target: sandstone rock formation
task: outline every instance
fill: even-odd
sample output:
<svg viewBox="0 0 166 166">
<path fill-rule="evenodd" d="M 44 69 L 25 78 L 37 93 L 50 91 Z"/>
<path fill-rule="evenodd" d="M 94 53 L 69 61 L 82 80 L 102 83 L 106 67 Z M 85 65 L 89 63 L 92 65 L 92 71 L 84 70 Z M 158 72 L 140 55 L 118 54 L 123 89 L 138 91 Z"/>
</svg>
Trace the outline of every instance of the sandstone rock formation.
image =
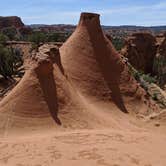
<svg viewBox="0 0 166 166">
<path fill-rule="evenodd" d="M 143 73 L 148 73 L 152 74 L 153 72 L 153 65 L 154 59 L 156 55 L 156 51 L 157 49 L 156 45 L 156 41 L 155 37 L 148 33 L 136 33 L 131 36 L 131 37 L 127 39 L 125 48 L 123 49 L 125 50 L 123 54 L 124 54 L 124 56 L 128 58 L 129 62 L 138 70 L 145 72 Z"/>
<path fill-rule="evenodd" d="M 92 128 L 99 128 L 109 126 L 120 128 L 129 125 L 128 118 L 123 114 L 128 112 L 143 113 L 145 114 L 150 111 L 157 110 L 156 106 L 149 100 L 145 92 L 131 75 L 127 67 L 108 39 L 107 39 L 102 31 L 98 14 L 86 13 L 82 13 L 79 24 L 73 34 L 68 40 L 60 49 L 60 55 L 58 48 L 53 45 L 44 45 L 39 48 L 39 51 L 32 54 L 31 58 L 26 61 L 26 71 L 24 76 L 17 86 L 0 102 L 0 132 L 4 133 L 14 133 L 20 130 L 25 132 L 29 130 L 33 131 L 39 128 L 43 130 L 51 127 L 58 129 L 72 128 L 76 129 L 81 128 L 87 129 Z M 61 127 L 57 125 L 58 123 Z"/>
<path fill-rule="evenodd" d="M 63 67 L 71 81 L 78 89 L 81 94 L 87 98 L 89 98 L 93 101 L 97 101 L 101 100 L 115 103 L 120 110 L 124 112 L 128 112 L 127 104 L 130 97 L 137 100 L 136 98 L 141 98 L 138 100 L 141 104 L 145 93 L 129 73 L 127 66 L 123 63 L 119 54 L 115 50 L 109 39 L 108 40 L 105 36 L 101 28 L 98 14 L 82 13 L 81 16 L 80 21 L 75 31 L 72 35 L 67 41 L 60 49 Z M 143 94 L 140 96 L 139 94 Z"/>
<path fill-rule="evenodd" d="M 10 16 L 8 17 L 0 17 L 0 29 L 8 27 L 11 27 L 20 28 L 24 26 L 24 24 L 21 19 L 20 17 L 14 16 Z"/>
<path fill-rule="evenodd" d="M 165 34 L 164 39 L 158 47 L 156 54 L 156 56 L 154 60 L 154 64 L 153 71 L 158 77 L 160 84 L 163 87 L 166 83 L 166 36 Z"/>
</svg>

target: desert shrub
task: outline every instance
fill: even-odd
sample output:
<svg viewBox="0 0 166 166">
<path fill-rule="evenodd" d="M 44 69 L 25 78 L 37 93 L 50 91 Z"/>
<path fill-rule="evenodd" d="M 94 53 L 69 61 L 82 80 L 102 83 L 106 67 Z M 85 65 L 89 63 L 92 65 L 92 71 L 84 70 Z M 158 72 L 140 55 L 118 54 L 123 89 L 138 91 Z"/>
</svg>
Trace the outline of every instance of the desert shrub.
<svg viewBox="0 0 166 166">
<path fill-rule="evenodd" d="M 138 81 L 140 81 L 140 77 L 144 74 L 143 73 L 138 71 L 129 63 L 127 63 L 129 70 L 133 77 Z"/>
<path fill-rule="evenodd" d="M 140 82 L 142 78 L 143 81 L 151 84 L 152 83 L 157 83 L 157 81 L 156 77 L 153 77 L 149 74 L 144 74 L 144 72 L 143 71 L 139 71 L 134 68 L 129 62 L 128 64 L 129 70 L 130 72 L 136 80 Z"/>
<path fill-rule="evenodd" d="M 28 41 L 32 42 L 32 50 L 31 51 L 35 49 L 36 50 L 38 50 L 38 46 L 39 47 L 41 43 L 43 43 L 47 42 L 47 35 L 45 33 L 38 31 L 37 32 L 33 32 L 30 36 L 29 34 Z"/>
<path fill-rule="evenodd" d="M 157 93 L 155 93 L 152 95 L 152 99 L 157 101 L 158 100 Z"/>
<path fill-rule="evenodd" d="M 119 51 L 120 50 L 123 48 L 124 44 L 124 40 L 120 38 L 116 37 L 112 39 L 112 44 L 114 45 L 115 49 Z"/>
<path fill-rule="evenodd" d="M 9 48 L 2 45 L 0 45 L 0 75 L 1 75 L 6 79 L 11 78 L 15 75 L 21 76 L 23 73 L 22 74 L 22 69 L 21 67 L 23 63 L 22 54 L 22 52 L 18 49 Z"/>
<path fill-rule="evenodd" d="M 142 77 L 146 82 L 151 83 L 156 83 L 157 81 L 155 77 L 150 76 L 150 74 L 143 74 Z"/>
<path fill-rule="evenodd" d="M 0 44 L 4 45 L 4 43 L 5 45 L 8 39 L 8 37 L 2 33 L 0 33 Z"/>
<path fill-rule="evenodd" d="M 71 33 L 63 33 L 56 32 L 52 33 L 48 33 L 47 36 L 47 41 L 50 42 L 64 42 L 69 38 L 70 34 Z"/>
<path fill-rule="evenodd" d="M 3 34 L 9 38 L 9 40 L 18 40 L 19 39 L 18 34 L 16 28 L 12 27 L 6 27 L 8 28 L 4 28 L 2 31 Z"/>
<path fill-rule="evenodd" d="M 49 33 L 47 39 L 48 42 L 55 42 L 59 41 L 61 36 L 60 35 L 59 33 Z"/>
<path fill-rule="evenodd" d="M 45 43 L 47 40 L 47 35 L 45 33 L 41 32 L 36 31 L 38 32 L 34 32 L 29 36 L 28 40 L 31 42 L 36 43 L 34 44 L 39 45 L 41 43 Z"/>
</svg>

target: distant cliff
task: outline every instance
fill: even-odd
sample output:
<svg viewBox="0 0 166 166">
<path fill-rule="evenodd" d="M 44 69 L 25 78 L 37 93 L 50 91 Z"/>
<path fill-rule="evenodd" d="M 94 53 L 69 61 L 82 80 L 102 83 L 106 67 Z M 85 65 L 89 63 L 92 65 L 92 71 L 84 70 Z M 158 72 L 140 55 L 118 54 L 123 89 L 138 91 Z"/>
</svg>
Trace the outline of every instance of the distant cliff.
<svg viewBox="0 0 166 166">
<path fill-rule="evenodd" d="M 8 27 L 11 27 L 20 28 L 24 27 L 24 23 L 22 21 L 20 17 L 14 16 L 10 16 L 8 17 L 0 17 L 0 29 Z"/>
</svg>

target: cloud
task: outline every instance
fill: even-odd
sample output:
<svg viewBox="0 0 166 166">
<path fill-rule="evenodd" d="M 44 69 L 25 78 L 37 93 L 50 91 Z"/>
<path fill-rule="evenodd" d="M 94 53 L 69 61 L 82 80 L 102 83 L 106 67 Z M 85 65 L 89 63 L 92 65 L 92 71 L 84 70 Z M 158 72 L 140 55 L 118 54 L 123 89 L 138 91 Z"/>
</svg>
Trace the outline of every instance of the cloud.
<svg viewBox="0 0 166 166">
<path fill-rule="evenodd" d="M 121 13 L 125 14 L 132 13 L 140 12 L 144 11 L 145 12 L 149 12 L 154 11 L 152 12 L 158 11 L 163 9 L 166 10 L 166 2 L 161 2 L 153 5 L 141 6 L 126 6 L 119 8 L 120 7 L 107 9 L 101 10 L 99 10 L 100 13 L 105 14 Z"/>
</svg>

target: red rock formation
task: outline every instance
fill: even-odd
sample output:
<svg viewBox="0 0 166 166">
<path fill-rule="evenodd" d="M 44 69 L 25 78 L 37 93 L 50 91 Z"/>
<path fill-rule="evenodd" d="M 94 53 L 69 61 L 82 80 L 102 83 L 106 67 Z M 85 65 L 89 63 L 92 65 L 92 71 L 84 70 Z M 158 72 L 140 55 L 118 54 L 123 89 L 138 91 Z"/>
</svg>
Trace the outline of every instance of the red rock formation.
<svg viewBox="0 0 166 166">
<path fill-rule="evenodd" d="M 160 85 L 163 86 L 166 84 L 166 34 L 164 38 L 164 39 L 160 44 L 158 47 L 155 59 L 154 60 L 154 64 L 153 71 L 158 77 Z"/>
<path fill-rule="evenodd" d="M 19 32 L 23 35 L 27 35 L 32 34 L 32 30 L 33 31 L 30 27 L 23 26 L 25 27 L 21 27 L 19 30 Z"/>
<path fill-rule="evenodd" d="M 127 38 L 125 49 L 124 56 L 128 58 L 129 62 L 138 70 L 142 71 L 146 73 L 152 73 L 153 71 L 153 64 L 154 58 L 156 55 L 156 41 L 155 37 L 154 37 L 149 33 L 134 33 L 128 40 Z"/>
<path fill-rule="evenodd" d="M 0 104 L 0 108 L 1 120 L 5 122 L 1 124 L 1 128 L 5 129 L 4 125 L 6 120 L 9 115 L 12 115 L 12 126 L 10 130 L 17 128 L 28 127 L 29 129 L 34 126 L 36 127 L 41 125 L 44 126 L 52 125 L 53 127 L 56 123 L 60 124 L 60 120 L 58 118 L 58 112 L 59 106 L 61 102 L 57 103 L 60 95 L 59 94 L 57 98 L 57 87 L 57 83 L 54 79 L 54 72 L 60 72 L 59 73 L 60 76 L 61 74 L 58 67 L 54 70 L 54 64 L 56 67 L 56 62 L 53 62 L 51 55 L 49 55 L 51 48 L 47 47 L 48 48 L 41 48 L 39 53 L 35 53 L 29 61 L 27 61 L 26 70 L 25 74 L 22 79 L 14 89 L 4 98 Z M 63 104 L 67 103 L 66 99 L 68 95 L 66 93 L 66 97 L 61 100 Z M 54 52 L 54 57 L 59 56 L 59 51 Z M 57 49 L 55 46 L 54 48 L 56 51 Z"/>
<path fill-rule="evenodd" d="M 24 24 L 21 19 L 22 18 L 20 18 L 16 16 L 11 16 L 7 17 L 0 17 L 0 29 L 8 27 L 11 27 L 20 28 L 24 26 Z"/>
<path fill-rule="evenodd" d="M 139 87 L 137 83 L 132 77 L 129 73 L 128 68 L 123 64 L 119 54 L 117 53 L 112 44 L 107 38 L 104 34 L 101 27 L 98 14 L 86 13 L 82 13 L 79 23 L 75 31 L 72 35 L 67 41 L 60 49 L 62 61 L 62 64 L 66 73 L 74 85 L 81 94 L 87 98 L 91 98 L 92 100 L 96 100 L 107 101 L 115 103 L 120 110 L 124 112 L 128 112 L 127 103 L 130 104 L 126 100 L 128 97 L 135 98 L 141 90 L 142 95 L 146 93 Z M 137 92 L 137 88 L 139 89 Z M 138 101 L 141 102 L 141 100 Z"/>
<path fill-rule="evenodd" d="M 17 86 L 0 102 L 0 131 L 3 132 L 7 130 L 15 132 L 15 130 L 36 129 L 38 127 L 43 130 L 44 128 L 57 127 L 56 123 L 60 124 L 61 121 L 65 129 L 66 127 L 73 128 L 97 128 L 103 126 L 124 126 L 128 127 L 128 119 L 124 116 L 124 112 L 142 112 L 147 113 L 147 110 L 156 108 L 147 97 L 145 92 L 131 75 L 127 67 L 122 61 L 119 54 L 116 51 L 109 40 L 104 35 L 101 28 L 98 14 L 86 13 L 82 13 L 79 24 L 76 30 L 64 45 L 61 47 L 60 54 L 58 49 L 54 46 L 44 45 L 40 47 L 37 53 L 33 54 L 29 61 L 27 59 L 26 71 L 24 76 Z"/>
</svg>

